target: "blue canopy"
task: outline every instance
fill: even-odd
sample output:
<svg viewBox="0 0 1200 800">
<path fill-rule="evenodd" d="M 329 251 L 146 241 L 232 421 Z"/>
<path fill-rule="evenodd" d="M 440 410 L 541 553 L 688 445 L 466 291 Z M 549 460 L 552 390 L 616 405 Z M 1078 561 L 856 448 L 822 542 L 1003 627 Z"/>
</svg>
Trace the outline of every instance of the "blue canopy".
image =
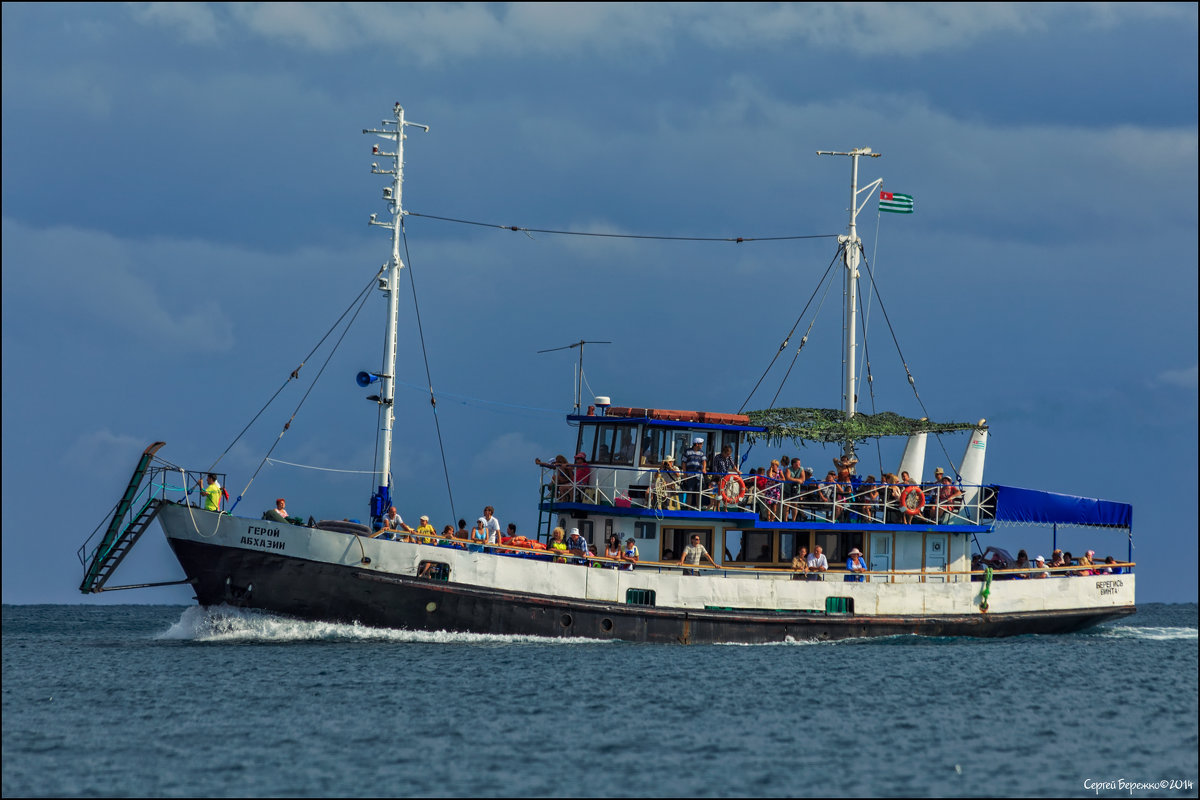
<svg viewBox="0 0 1200 800">
<path fill-rule="evenodd" d="M 996 486 L 996 505 L 995 520 L 1000 521 L 1052 524 L 1067 524 L 1132 528 L 1132 505 L 1123 503 L 1006 486 Z"/>
</svg>

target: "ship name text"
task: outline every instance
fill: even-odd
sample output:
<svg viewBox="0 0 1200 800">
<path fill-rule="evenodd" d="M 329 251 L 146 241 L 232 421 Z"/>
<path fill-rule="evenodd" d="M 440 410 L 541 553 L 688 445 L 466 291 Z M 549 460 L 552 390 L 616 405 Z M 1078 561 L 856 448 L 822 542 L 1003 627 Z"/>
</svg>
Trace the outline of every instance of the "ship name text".
<svg viewBox="0 0 1200 800">
<path fill-rule="evenodd" d="M 241 544 L 267 549 L 286 550 L 285 542 L 280 539 L 281 533 L 279 529 L 273 529 L 253 526 L 247 528 L 247 535 L 241 537 Z"/>
</svg>

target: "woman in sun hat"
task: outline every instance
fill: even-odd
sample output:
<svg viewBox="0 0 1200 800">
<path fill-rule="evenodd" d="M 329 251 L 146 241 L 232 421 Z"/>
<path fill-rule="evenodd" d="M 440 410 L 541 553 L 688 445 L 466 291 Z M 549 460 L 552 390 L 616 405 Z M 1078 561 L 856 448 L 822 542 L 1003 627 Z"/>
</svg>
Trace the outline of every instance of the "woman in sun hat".
<svg viewBox="0 0 1200 800">
<path fill-rule="evenodd" d="M 858 548 L 854 548 L 848 553 L 847 566 L 848 573 L 844 579 L 847 582 L 864 582 L 864 573 L 868 570 L 862 553 Z"/>
</svg>

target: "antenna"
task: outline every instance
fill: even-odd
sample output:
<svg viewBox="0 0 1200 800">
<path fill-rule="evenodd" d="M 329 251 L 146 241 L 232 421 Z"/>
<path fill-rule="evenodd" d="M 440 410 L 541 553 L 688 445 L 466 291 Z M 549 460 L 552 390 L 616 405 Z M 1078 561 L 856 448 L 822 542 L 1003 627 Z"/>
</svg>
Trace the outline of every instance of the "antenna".
<svg viewBox="0 0 1200 800">
<path fill-rule="evenodd" d="M 574 410 L 577 415 L 581 407 L 581 390 L 583 370 L 583 349 L 586 344 L 608 344 L 612 343 L 611 341 L 585 340 L 580 341 L 569 345 L 538 351 L 539 354 L 558 351 L 566 349 L 579 348 L 579 356 L 578 371 L 576 385 Z"/>
</svg>

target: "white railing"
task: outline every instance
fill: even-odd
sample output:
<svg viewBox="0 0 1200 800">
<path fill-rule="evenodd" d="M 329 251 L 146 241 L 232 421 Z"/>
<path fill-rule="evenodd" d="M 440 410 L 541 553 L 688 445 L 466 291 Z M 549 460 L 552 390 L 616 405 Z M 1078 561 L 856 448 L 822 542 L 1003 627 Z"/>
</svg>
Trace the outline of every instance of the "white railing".
<svg viewBox="0 0 1200 800">
<path fill-rule="evenodd" d="M 990 487 L 952 484 L 953 492 L 941 484 L 904 484 L 833 482 L 808 482 L 804 484 L 761 476 L 742 476 L 611 466 L 588 466 L 586 472 L 569 467 L 542 467 L 543 501 L 666 510 L 750 512 L 769 522 L 836 522 L 852 524 L 907 524 L 974 525 L 991 519 L 990 502 L 994 496 Z"/>
</svg>

